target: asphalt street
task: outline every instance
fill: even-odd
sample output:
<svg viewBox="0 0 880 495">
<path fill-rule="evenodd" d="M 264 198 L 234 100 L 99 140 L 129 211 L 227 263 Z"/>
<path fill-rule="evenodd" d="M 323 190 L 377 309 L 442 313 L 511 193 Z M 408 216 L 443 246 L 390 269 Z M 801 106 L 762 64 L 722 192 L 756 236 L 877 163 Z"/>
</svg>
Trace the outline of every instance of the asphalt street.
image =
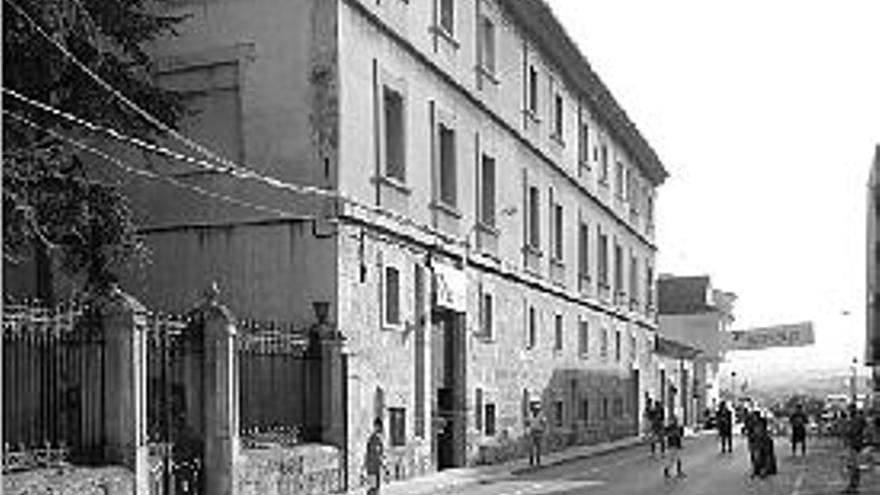
<svg viewBox="0 0 880 495">
<path fill-rule="evenodd" d="M 744 440 L 740 437 L 735 438 L 733 454 L 721 454 L 715 435 L 686 439 L 683 457 L 686 478 L 665 480 L 662 471 L 664 459 L 652 458 L 645 447 L 633 448 L 519 473 L 487 478 L 470 485 L 438 490 L 435 495 L 457 494 L 480 495 L 533 495 L 542 494 L 565 495 L 616 495 L 639 494 L 724 495 L 809 495 L 817 493 L 806 486 L 805 479 L 809 479 L 808 464 L 801 458 L 792 458 L 788 452 L 788 443 L 782 438 L 775 441 L 780 474 L 764 480 L 750 477 L 748 458 Z"/>
</svg>

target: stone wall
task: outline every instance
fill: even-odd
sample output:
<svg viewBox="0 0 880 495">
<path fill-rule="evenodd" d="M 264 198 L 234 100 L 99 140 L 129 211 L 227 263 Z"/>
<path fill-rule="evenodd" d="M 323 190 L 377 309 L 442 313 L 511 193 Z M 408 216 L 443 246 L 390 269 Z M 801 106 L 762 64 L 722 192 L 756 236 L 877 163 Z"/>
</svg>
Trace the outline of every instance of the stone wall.
<svg viewBox="0 0 880 495">
<path fill-rule="evenodd" d="M 3 478 L 3 494 L 8 495 L 134 495 L 134 473 L 125 467 L 111 466 L 94 468 L 69 466 L 67 467 L 38 469 L 19 473 L 4 473 Z"/>
<path fill-rule="evenodd" d="M 339 450 L 332 446 L 311 444 L 292 447 L 270 446 L 262 448 L 242 450 L 241 462 L 238 468 L 238 495 L 283 495 L 292 494 L 315 495 L 339 492 L 342 485 L 341 464 L 342 456 Z"/>
</svg>

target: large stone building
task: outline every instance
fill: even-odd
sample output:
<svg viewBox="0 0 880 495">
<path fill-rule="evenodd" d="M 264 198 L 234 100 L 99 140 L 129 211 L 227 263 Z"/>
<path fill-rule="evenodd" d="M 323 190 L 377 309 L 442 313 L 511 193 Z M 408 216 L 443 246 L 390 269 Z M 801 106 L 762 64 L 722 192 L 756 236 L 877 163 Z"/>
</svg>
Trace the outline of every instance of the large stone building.
<svg viewBox="0 0 880 495">
<path fill-rule="evenodd" d="M 709 276 L 674 276 L 661 274 L 657 283 L 659 316 L 659 333 L 663 337 L 699 350 L 694 360 L 693 373 L 690 380 L 684 380 L 690 392 L 682 395 L 682 400 L 690 401 L 689 418 L 700 420 L 707 409 L 713 410 L 717 407 L 720 394 L 719 365 L 723 361 L 725 350 L 725 334 L 734 320 L 733 305 L 736 298 L 735 294 L 713 289 Z"/>
<path fill-rule="evenodd" d="M 875 147 L 875 153 L 869 177 L 867 204 L 867 209 L 866 288 L 866 315 L 865 364 L 872 369 L 874 403 L 880 405 L 877 400 L 880 395 L 880 270 L 878 272 L 880 256 L 880 217 L 880 143 Z"/>
<path fill-rule="evenodd" d="M 264 0 L 247 2 L 220 0 L 174 2 L 175 10 L 189 15 L 178 36 L 158 45 L 163 83 L 186 93 L 193 109 L 183 126 L 186 133 L 236 163 L 285 183 L 280 185 L 153 160 L 151 168 L 228 197 L 227 202 L 167 185 L 131 181 L 137 210 L 145 215 L 154 263 L 128 285 L 148 306 L 174 309 L 191 303 L 205 286 L 216 280 L 226 303 L 238 316 L 311 325 L 313 302 L 330 302 L 330 318 L 346 337 L 344 423 L 332 437 L 347 452 L 349 479 L 356 484 L 372 420 L 381 416 L 389 433 L 389 458 L 395 477 L 507 456 L 496 447 L 523 434 L 525 416 L 539 407 L 547 417 L 552 439 L 597 442 L 635 433 L 643 405 L 639 400 L 658 383 L 650 362 L 657 325 L 654 294 L 655 247 L 655 189 L 668 175 L 659 159 L 544 3 L 538 0 Z"/>
</svg>

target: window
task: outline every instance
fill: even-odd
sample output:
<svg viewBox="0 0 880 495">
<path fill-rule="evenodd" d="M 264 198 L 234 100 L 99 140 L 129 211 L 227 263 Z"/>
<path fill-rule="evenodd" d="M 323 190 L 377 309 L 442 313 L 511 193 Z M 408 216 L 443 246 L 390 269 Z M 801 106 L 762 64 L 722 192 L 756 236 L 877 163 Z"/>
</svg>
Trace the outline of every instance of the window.
<svg viewBox="0 0 880 495">
<path fill-rule="evenodd" d="M 654 216 L 654 201 L 653 197 L 650 193 L 650 190 L 646 187 L 645 195 L 646 207 L 646 216 L 648 226 L 653 226 Z"/>
<path fill-rule="evenodd" d="M 400 287 L 399 272 L 397 268 L 389 266 L 385 268 L 385 278 L 384 282 L 385 295 L 384 300 L 385 306 L 384 310 L 385 324 L 395 326 L 400 325 L 401 321 L 400 316 Z"/>
<path fill-rule="evenodd" d="M 615 242 L 614 249 L 614 288 L 618 294 L 624 292 L 623 281 L 623 258 L 621 245 Z"/>
<path fill-rule="evenodd" d="M 604 358 L 608 356 L 608 330 L 603 328 L 601 334 L 601 339 L 600 356 Z"/>
<path fill-rule="evenodd" d="M 579 225 L 578 246 L 578 264 L 579 286 L 581 290 L 585 289 L 587 286 L 590 278 L 589 271 L 589 226 L 585 223 L 581 222 Z"/>
<path fill-rule="evenodd" d="M 580 405 L 580 410 L 579 419 L 584 422 L 589 422 L 589 408 L 590 404 L 589 399 L 582 399 Z"/>
<path fill-rule="evenodd" d="M 402 446 L 406 444 L 406 432 L 405 421 L 406 415 L 405 408 L 392 407 L 388 409 L 389 417 L 389 424 L 390 446 Z"/>
<path fill-rule="evenodd" d="M 609 402 L 607 397 L 602 397 L 602 419 L 607 420 L 609 416 Z"/>
<path fill-rule="evenodd" d="M 600 228 L 598 238 L 598 278 L 600 287 L 604 288 L 608 288 L 608 242 L 607 235 L 602 233 Z"/>
<path fill-rule="evenodd" d="M 406 168 L 404 102 L 403 94 L 386 86 L 383 86 L 383 114 L 384 134 L 383 138 L 384 150 L 384 161 L 385 175 L 401 182 L 405 181 Z"/>
<path fill-rule="evenodd" d="M 483 293 L 482 298 L 481 327 L 481 333 L 484 337 L 489 339 L 493 338 L 493 296 L 489 293 Z"/>
<path fill-rule="evenodd" d="M 564 221 L 563 206 L 557 202 L 554 206 L 554 248 L 553 252 L 555 261 L 563 261 L 564 249 L 563 241 L 564 237 Z"/>
<path fill-rule="evenodd" d="M 615 194 L 618 199 L 622 199 L 624 195 L 624 179 L 625 181 L 624 172 L 625 168 L 622 162 L 618 161 L 616 163 L 616 173 Z"/>
<path fill-rule="evenodd" d="M 607 185 L 608 179 L 609 170 L 608 155 L 608 148 L 606 143 L 602 143 L 600 149 L 600 182 Z"/>
<path fill-rule="evenodd" d="M 645 295 L 646 303 L 648 308 L 653 308 L 653 270 L 651 266 L 647 264 L 646 268 L 646 272 Z"/>
<path fill-rule="evenodd" d="M 439 158 L 440 200 L 447 205 L 452 206 L 456 206 L 457 202 L 456 153 L 456 139 L 454 130 L 446 125 L 440 123 L 439 128 Z"/>
<path fill-rule="evenodd" d="M 629 353 L 631 362 L 635 362 L 637 357 L 637 340 L 635 335 L 630 334 L 629 342 Z"/>
<path fill-rule="evenodd" d="M 440 26 L 446 33 L 451 35 L 454 34 L 454 8 L 455 0 L 439 0 L 439 22 Z"/>
<path fill-rule="evenodd" d="M 424 438 L 426 430 L 425 419 L 426 388 L 425 383 L 426 367 L 426 341 L 425 337 L 426 329 L 426 311 L 425 268 L 416 262 L 414 273 L 414 295 L 415 336 L 413 348 L 415 354 L 413 372 L 415 398 L 414 411 L 414 436 L 418 438 Z"/>
<path fill-rule="evenodd" d="M 554 401 L 554 422 L 555 426 L 559 427 L 563 426 L 564 422 L 564 402 L 560 400 Z"/>
<path fill-rule="evenodd" d="M 638 294 L 637 284 L 638 276 L 638 261 L 636 257 L 631 255 L 630 260 L 629 284 L 630 290 L 630 300 L 633 307 L 637 304 Z"/>
<path fill-rule="evenodd" d="M 589 128 L 587 122 L 581 122 L 579 126 L 578 135 L 578 160 L 581 167 L 589 168 Z"/>
<path fill-rule="evenodd" d="M 562 94 L 556 93 L 554 100 L 554 137 L 561 142 L 564 135 L 564 104 Z"/>
<path fill-rule="evenodd" d="M 496 185 L 495 176 L 496 168 L 495 159 L 487 155 L 483 155 L 481 162 L 481 187 L 480 192 L 481 196 L 480 207 L 480 221 L 484 226 L 494 227 L 496 220 Z"/>
<path fill-rule="evenodd" d="M 615 332 L 615 361 L 620 362 L 622 357 L 621 340 L 621 333 L 618 329 Z"/>
<path fill-rule="evenodd" d="M 620 397 L 615 397 L 613 404 L 613 413 L 615 417 L 622 417 L 624 413 L 624 400 Z"/>
<path fill-rule="evenodd" d="M 535 308 L 530 306 L 528 310 L 528 333 L 527 338 L 528 340 L 527 345 L 529 349 L 535 348 L 537 337 L 537 317 Z"/>
<path fill-rule="evenodd" d="M 485 436 L 494 436 L 496 433 L 496 408 L 495 404 L 491 403 L 487 403 L 485 406 Z"/>
<path fill-rule="evenodd" d="M 589 322 L 585 320 L 578 321 L 578 343 L 579 341 L 578 349 L 580 356 L 586 356 L 589 352 Z"/>
<path fill-rule="evenodd" d="M 495 47 L 495 27 L 493 22 L 487 17 L 482 17 L 480 27 L 481 32 L 480 61 L 481 67 L 487 72 L 494 75 L 495 71 L 496 58 Z"/>
<path fill-rule="evenodd" d="M 538 188 L 535 186 L 530 186 L 529 189 L 528 199 L 529 203 L 528 207 L 529 217 L 529 246 L 538 250 L 540 246 L 540 194 Z"/>
<path fill-rule="evenodd" d="M 638 209 L 639 197 L 638 176 L 635 167 L 630 166 L 627 170 L 626 193 L 626 199 L 630 206 L 630 210 L 635 213 L 637 213 L 639 208 Z"/>
<path fill-rule="evenodd" d="M 538 112 L 538 74 L 536 69 L 533 65 L 529 67 L 528 86 L 528 109 L 532 114 L 533 116 L 537 116 Z"/>
<path fill-rule="evenodd" d="M 554 349 L 560 352 L 563 348 L 563 336 L 564 332 L 563 327 L 563 318 L 561 314 L 557 314 L 555 317 L 555 330 Z"/>
</svg>

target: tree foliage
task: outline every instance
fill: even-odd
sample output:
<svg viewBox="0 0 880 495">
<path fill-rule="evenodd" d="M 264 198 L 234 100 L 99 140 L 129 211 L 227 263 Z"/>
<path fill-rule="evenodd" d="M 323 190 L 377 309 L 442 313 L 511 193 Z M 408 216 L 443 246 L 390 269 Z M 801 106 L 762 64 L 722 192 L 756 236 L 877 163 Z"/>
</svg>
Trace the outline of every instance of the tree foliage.
<svg viewBox="0 0 880 495">
<path fill-rule="evenodd" d="M 110 85 L 152 115 L 173 127 L 183 109 L 178 95 L 158 87 L 151 77 L 155 66 L 146 49 L 148 43 L 162 36 L 172 35 L 182 17 L 163 14 L 160 3 L 147 0 L 4 0 L 3 31 L 3 87 L 84 119 L 142 137 L 155 136 L 157 130 L 133 110 L 129 109 L 40 33 L 38 26 Z M 21 120 L 4 115 L 3 136 L 3 203 L 4 263 L 17 262 L 43 249 L 70 276 L 86 275 L 87 284 L 100 284 L 110 276 L 114 266 L 137 259 L 145 252 L 125 197 L 117 185 L 100 181 L 90 172 L 67 142 L 57 137 L 82 135 L 82 130 L 64 123 L 59 118 L 4 95 L 4 110 L 31 121 L 33 125 L 23 125 Z"/>
</svg>

